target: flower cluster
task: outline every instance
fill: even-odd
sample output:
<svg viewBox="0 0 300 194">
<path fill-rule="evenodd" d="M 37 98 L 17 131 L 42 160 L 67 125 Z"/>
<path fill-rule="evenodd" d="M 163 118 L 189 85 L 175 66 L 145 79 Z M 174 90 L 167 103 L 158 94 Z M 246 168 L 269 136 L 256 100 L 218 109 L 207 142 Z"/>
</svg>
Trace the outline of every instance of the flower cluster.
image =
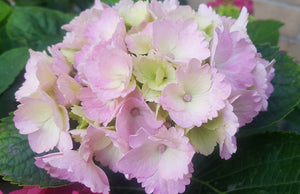
<svg viewBox="0 0 300 194">
<path fill-rule="evenodd" d="M 182 193 L 190 182 L 191 175 L 193 171 L 192 158 L 196 152 L 206 155 L 211 154 L 218 143 L 221 158 L 229 159 L 236 150 L 235 134 L 240 127 L 250 122 L 262 110 L 266 110 L 268 105 L 267 99 L 274 90 L 270 82 L 274 75 L 273 63 L 263 59 L 249 38 L 246 29 L 248 14 L 244 7 L 238 19 L 219 16 L 210 8 L 202 4 L 196 12 L 189 6 L 180 6 L 178 0 L 167 0 L 163 2 L 152 0 L 151 3 L 142 1 L 122 0 L 112 8 L 96 0 L 95 5 L 82 13 L 63 27 L 67 32 L 62 42 L 48 48 L 48 53 L 30 50 L 30 58 L 26 66 L 25 81 L 20 89 L 16 93 L 16 99 L 20 104 L 14 114 L 14 121 L 21 134 L 27 134 L 30 146 L 35 153 L 47 152 L 55 148 L 56 152 L 34 158 L 37 166 L 46 170 L 53 177 L 83 184 L 90 188 L 92 192 L 109 193 L 109 182 L 105 173 L 95 162 L 108 167 L 113 171 L 123 173 L 127 179 L 135 178 L 145 189 L 146 193 Z"/>
</svg>

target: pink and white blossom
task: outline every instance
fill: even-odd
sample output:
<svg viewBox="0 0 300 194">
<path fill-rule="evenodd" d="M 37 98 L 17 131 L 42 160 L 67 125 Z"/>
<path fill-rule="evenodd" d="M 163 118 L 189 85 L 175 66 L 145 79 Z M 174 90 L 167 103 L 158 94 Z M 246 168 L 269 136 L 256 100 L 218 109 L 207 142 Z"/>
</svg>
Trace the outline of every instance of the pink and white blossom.
<svg viewBox="0 0 300 194">
<path fill-rule="evenodd" d="M 189 20 L 191 21 L 174 20 L 176 21 L 168 20 L 158 20 L 153 22 L 153 44 L 155 49 L 160 54 L 175 62 L 182 63 L 188 63 L 191 59 L 195 58 L 201 61 L 209 57 L 210 56 L 210 52 L 208 48 L 208 42 L 204 38 L 202 32 L 198 31 L 197 28 L 198 26 L 196 22 Z"/>
<path fill-rule="evenodd" d="M 55 147 L 62 151 L 72 149 L 72 141 L 70 135 L 68 134 L 69 126 L 69 119 L 67 111 L 63 106 L 56 104 L 56 102 L 43 91 L 39 91 L 38 96 L 40 97 L 24 97 L 20 99 L 20 105 L 18 105 L 18 109 L 14 112 L 14 120 L 16 128 L 18 129 L 20 134 L 27 134 L 30 147 L 34 152 L 39 153 L 46 152 L 53 149 Z"/>
<path fill-rule="evenodd" d="M 245 39 L 241 38 L 238 32 L 229 32 L 228 29 L 224 29 L 224 32 L 217 28 L 212 45 L 214 45 L 215 40 L 217 43 L 215 48 L 212 52 L 211 64 L 217 68 L 221 73 L 225 74 L 225 80 L 231 84 L 233 90 L 243 89 L 247 89 L 247 88 L 252 86 L 254 82 L 254 77 L 252 73 L 254 69 L 256 64 L 255 57 L 255 53 L 252 49 L 252 44 L 248 43 Z"/>
<path fill-rule="evenodd" d="M 116 110 L 118 106 L 118 101 L 116 100 L 110 100 L 104 101 L 95 94 L 91 89 L 87 87 L 83 87 L 80 91 L 77 96 L 80 101 L 84 112 L 87 118 L 93 121 L 97 122 L 102 123 L 106 126 L 115 116 Z"/>
<path fill-rule="evenodd" d="M 198 60 L 192 60 L 185 69 L 184 67 L 177 69 L 176 74 L 177 83 L 172 83 L 166 86 L 162 93 L 159 101 L 163 108 L 168 111 L 172 120 L 181 127 L 188 128 L 195 126 L 200 126 L 210 120 L 218 116 L 218 111 L 225 107 L 225 100 L 230 96 L 231 88 L 229 84 L 223 81 L 225 76 L 217 72 L 215 68 L 211 67 L 207 64 L 202 66 Z"/>
<path fill-rule="evenodd" d="M 188 177 L 191 172 L 189 166 L 194 153 L 193 149 L 189 142 L 188 138 L 184 136 L 184 130 L 179 128 L 171 128 L 167 129 L 163 127 L 157 134 L 153 135 L 148 134 L 142 127 L 136 135 L 132 136 L 129 142 L 132 149 L 127 153 L 124 156 L 118 163 L 118 167 L 120 171 L 127 174 L 131 177 L 135 177 L 146 185 L 146 190 L 150 190 L 151 193 L 155 189 L 160 190 L 156 188 L 165 181 L 167 184 L 170 180 L 170 184 L 175 183 L 171 181 L 179 183 L 187 177 Z M 162 181 L 152 184 L 151 178 L 154 181 L 162 179 Z"/>
<path fill-rule="evenodd" d="M 54 72 L 51 67 L 51 63 L 53 59 L 50 57 L 44 52 L 38 52 L 31 50 L 29 50 L 30 54 L 30 57 L 26 65 L 26 71 L 24 77 L 25 77 L 25 81 L 22 86 L 15 94 L 15 96 L 18 102 L 23 97 L 29 97 L 34 94 L 40 89 L 46 91 L 50 89 L 54 86 L 56 79 Z"/>
<path fill-rule="evenodd" d="M 116 128 L 118 135 L 128 141 L 131 135 L 135 135 L 137 131 L 141 128 L 142 128 L 146 129 L 149 133 L 154 134 L 156 133 L 158 129 L 162 126 L 163 122 L 161 121 L 157 121 L 153 112 L 144 101 L 138 98 L 134 98 L 132 97 L 124 100 L 120 106 L 119 112 L 116 116 Z"/>
<path fill-rule="evenodd" d="M 110 48 L 99 46 L 101 47 L 95 47 L 92 53 L 89 53 L 88 57 L 84 59 L 85 61 L 85 67 L 78 69 L 84 76 L 85 80 L 85 84 L 90 87 L 93 92 L 97 94 L 98 98 L 100 98 L 104 101 L 112 100 L 120 97 L 124 97 L 128 94 L 135 89 L 135 82 L 131 79 L 132 73 L 132 57 L 122 50 L 117 48 Z"/>
<path fill-rule="evenodd" d="M 108 179 L 104 171 L 100 168 L 93 162 L 92 158 L 87 159 L 83 158 L 81 154 L 77 151 L 72 150 L 68 150 L 68 151 L 49 154 L 41 157 L 36 157 L 35 165 L 46 170 L 51 176 L 57 178 L 73 182 L 77 182 L 81 183 L 90 188 L 92 192 L 107 194 L 109 193 L 109 184 Z"/>
</svg>

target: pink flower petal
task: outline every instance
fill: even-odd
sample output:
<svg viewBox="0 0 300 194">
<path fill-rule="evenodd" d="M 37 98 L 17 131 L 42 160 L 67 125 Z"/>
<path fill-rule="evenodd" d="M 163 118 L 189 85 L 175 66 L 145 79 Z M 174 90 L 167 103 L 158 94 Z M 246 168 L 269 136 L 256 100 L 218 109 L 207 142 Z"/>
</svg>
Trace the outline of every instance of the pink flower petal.
<svg viewBox="0 0 300 194">
<path fill-rule="evenodd" d="M 223 81 L 224 75 L 217 72 L 215 68 L 212 68 L 207 64 L 203 66 L 196 60 L 192 60 L 187 67 L 177 68 L 176 77 L 178 84 L 168 84 L 163 91 L 159 101 L 163 108 L 168 111 L 171 118 L 174 121 L 181 127 L 188 128 L 195 126 L 201 126 L 202 123 L 218 116 L 218 111 L 225 107 L 225 100 L 229 97 L 231 90 L 230 85 Z"/>
<path fill-rule="evenodd" d="M 134 90 L 134 87 L 130 85 L 132 72 L 132 61 L 131 57 L 127 53 L 120 49 L 114 48 L 104 48 L 100 47 L 97 54 L 93 55 L 88 58 L 87 64 L 84 68 L 84 74 L 90 87 L 92 88 L 93 92 L 97 93 L 97 96 L 103 100 L 103 101 L 110 100 L 120 97 L 125 97 L 129 93 Z M 130 86 L 130 90 L 126 89 Z"/>
<path fill-rule="evenodd" d="M 128 139 L 130 135 L 134 135 L 140 128 L 144 128 L 145 129 L 150 133 L 155 133 L 155 130 L 162 126 L 163 122 L 161 121 L 157 121 L 154 114 L 148 106 L 143 100 L 139 100 L 138 98 L 127 98 L 127 99 L 123 101 L 118 114 L 116 116 L 116 128 L 118 135 L 128 141 Z"/>
<path fill-rule="evenodd" d="M 28 134 L 28 139 L 32 150 L 38 153 L 46 152 L 55 147 L 59 143 L 59 139 L 62 131 L 69 131 L 69 121 L 68 114 L 65 108 L 56 104 L 56 102 L 45 93 L 43 91 L 39 91 L 40 98 L 29 98 L 25 97 L 20 100 L 21 102 L 14 114 L 15 114 L 14 121 L 16 126 L 21 134 Z M 66 147 L 62 149 L 70 149 L 72 146 L 72 142 L 68 140 L 68 143 L 62 144 L 66 146 Z"/>
<path fill-rule="evenodd" d="M 32 50 L 29 50 L 30 54 L 30 57 L 26 65 L 25 81 L 22 86 L 16 93 L 15 95 L 17 102 L 18 100 L 19 102 L 22 97 L 28 97 L 35 93 L 39 88 L 44 89 L 48 89 L 52 87 L 55 81 L 55 76 L 50 67 L 52 59 L 44 52 L 36 52 Z M 41 76 L 45 74 L 45 77 Z M 38 74 L 43 74 L 41 75 Z"/>
<path fill-rule="evenodd" d="M 201 61 L 209 57 L 210 56 L 210 52 L 208 48 L 208 42 L 204 41 L 204 37 L 202 34 L 197 28 L 198 26 L 196 22 L 192 21 L 184 21 L 180 20 L 174 21 L 163 20 L 159 21 L 154 21 L 153 26 L 153 44 L 156 50 L 163 55 L 175 61 L 175 62 L 179 62 L 187 64 L 193 57 Z"/>
<path fill-rule="evenodd" d="M 72 105 L 80 104 L 79 103 L 79 99 L 77 98 L 77 94 L 80 90 L 82 86 L 71 77 L 68 75 L 60 75 L 57 80 L 57 84 L 55 88 L 56 96 L 56 98 L 59 104 L 70 107 Z"/>
<path fill-rule="evenodd" d="M 252 86 L 254 82 L 253 81 L 254 78 L 252 72 L 254 69 L 256 64 L 255 59 L 255 53 L 252 48 L 253 45 L 245 40 L 239 37 L 239 32 L 229 32 L 228 29 L 224 29 L 224 32 L 218 29 L 217 31 L 216 37 L 213 41 L 218 41 L 215 52 L 212 59 L 212 64 L 215 64 L 217 69 L 226 76 L 225 79 L 227 81 L 232 85 L 233 90 L 240 89 L 245 89 Z"/>
<path fill-rule="evenodd" d="M 118 102 L 116 100 L 106 101 L 102 101 L 96 94 L 92 92 L 90 88 L 82 88 L 80 92 L 78 93 L 78 97 L 81 101 L 82 106 L 85 113 L 88 119 L 102 123 L 106 125 L 113 119 L 115 115 L 115 111 L 117 107 Z"/>
<path fill-rule="evenodd" d="M 141 146 L 137 148 L 131 150 L 119 161 L 117 165 L 120 171 L 125 174 L 129 174 L 134 176 L 135 177 L 147 177 L 151 176 L 156 172 L 159 161 L 159 152 L 157 152 L 157 142 L 156 144 L 150 143 L 146 143 Z"/>
<path fill-rule="evenodd" d="M 114 9 L 110 8 L 107 8 L 103 10 L 99 19 L 93 22 L 91 22 L 89 26 L 88 25 L 85 32 L 85 36 L 87 36 L 90 44 L 97 44 L 102 41 L 107 41 L 112 38 L 114 34 L 118 34 L 124 37 L 126 33 L 125 24 L 123 20 Z"/>
<path fill-rule="evenodd" d="M 73 182 L 78 182 L 82 183 L 91 189 L 92 192 L 97 192 L 105 194 L 109 194 L 109 185 L 107 177 L 103 170 L 96 166 L 92 161 L 86 162 L 77 151 L 70 150 L 65 152 L 61 153 L 48 154 L 48 155 L 40 157 L 36 157 L 35 163 L 38 167 L 43 168 L 52 176 L 56 178 L 67 180 Z"/>
</svg>

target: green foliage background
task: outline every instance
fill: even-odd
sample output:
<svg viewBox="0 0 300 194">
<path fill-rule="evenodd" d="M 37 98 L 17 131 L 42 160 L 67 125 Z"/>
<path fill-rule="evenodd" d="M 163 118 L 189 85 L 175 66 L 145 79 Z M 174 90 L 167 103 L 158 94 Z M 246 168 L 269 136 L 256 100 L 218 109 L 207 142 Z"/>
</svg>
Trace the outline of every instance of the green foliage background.
<svg viewBox="0 0 300 194">
<path fill-rule="evenodd" d="M 271 20 L 258 21 L 252 18 L 247 27 L 250 38 L 266 60 L 276 59 L 276 75 L 272 82 L 274 86 L 274 92 L 270 98 L 268 111 L 260 113 L 253 122 L 242 128 L 237 135 L 238 152 L 229 160 L 221 160 L 216 149 L 214 153 L 207 157 L 196 155 L 193 160 L 195 170 L 191 183 L 187 188 L 186 193 L 239 193 L 244 194 L 251 193 L 282 193 L 295 194 L 300 193 L 300 107 L 299 103 L 300 97 L 300 68 L 293 58 L 276 46 L 279 38 L 279 29 L 283 24 L 277 21 Z M 16 109 L 17 104 L 14 98 L 14 93 L 21 85 L 24 80 L 24 68 L 29 56 L 28 48 L 41 51 L 46 49 L 50 45 L 62 40 L 65 32 L 60 29 L 62 25 L 68 22 L 81 11 L 92 5 L 93 1 L 67 0 L 16 0 L 14 6 L 10 5 L 8 1 L 0 0 L 0 116 L 1 120 L 0 125 L 0 173 L 2 177 L 0 184 L 0 190 L 7 192 L 21 187 L 17 185 L 27 185 L 56 186 L 69 184 L 65 181 L 51 178 L 44 170 L 38 168 L 33 164 L 36 154 L 30 150 L 27 140 L 27 136 L 20 135 L 14 126 L 11 112 Z M 106 168 L 104 168 L 109 178 L 111 186 L 111 193 L 144 193 L 143 189 L 133 180 L 128 182 L 121 174 L 115 174 Z M 222 7 L 217 12 L 223 15 L 238 17 L 238 9 Z M 105 0 L 109 5 L 113 5 L 117 0 Z"/>
</svg>

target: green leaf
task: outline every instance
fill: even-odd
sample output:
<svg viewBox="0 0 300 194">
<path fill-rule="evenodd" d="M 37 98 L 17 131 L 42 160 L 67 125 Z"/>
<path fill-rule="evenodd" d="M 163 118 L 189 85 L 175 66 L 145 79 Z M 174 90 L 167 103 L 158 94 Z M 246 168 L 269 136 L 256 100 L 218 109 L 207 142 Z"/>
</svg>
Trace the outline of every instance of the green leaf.
<svg viewBox="0 0 300 194">
<path fill-rule="evenodd" d="M 213 155 L 206 157 L 198 155 L 194 158 L 194 165 L 195 171 L 193 175 L 192 181 L 186 192 L 187 193 L 198 193 L 213 194 L 217 193 L 222 194 L 228 193 L 241 194 L 255 194 L 253 193 L 280 194 L 287 193 L 294 194 L 299 193 L 300 189 L 300 135 L 293 133 L 274 132 L 252 136 L 238 140 L 238 150 L 236 154 L 234 154 L 230 160 L 221 160 L 216 151 Z"/>
<path fill-rule="evenodd" d="M 4 26 L 0 27 L 0 54 L 4 53 L 4 52 L 14 48 L 23 47 L 28 47 L 28 45 L 27 44 L 23 42 L 23 43 L 17 40 L 13 40 L 7 35 L 6 26 L 5 24 Z"/>
<path fill-rule="evenodd" d="M 251 135 L 262 133 L 268 132 L 283 131 L 285 130 L 282 130 L 282 124 L 277 122 L 272 124 L 261 128 L 245 128 L 239 129 L 238 133 L 236 135 L 237 138 L 250 136 Z"/>
<path fill-rule="evenodd" d="M 40 156 L 33 152 L 30 148 L 28 143 L 27 136 L 19 134 L 17 129 L 15 128 L 12 114 L 10 116 L 1 120 L 0 127 L 0 174 L 4 176 L 4 180 L 10 181 L 10 182 L 22 185 L 40 185 L 41 187 L 58 186 L 65 185 L 69 182 L 53 178 L 48 175 L 46 171 L 35 166 L 34 161 L 34 157 Z"/>
<path fill-rule="evenodd" d="M 1 55 L 0 56 L 0 94 L 2 94 L 14 81 L 17 76 L 25 66 L 29 56 L 28 48 L 24 47 L 20 47 L 22 48 L 18 48 L 7 51 Z"/>
<path fill-rule="evenodd" d="M 300 104 L 298 104 L 294 109 L 292 113 L 288 115 L 289 116 L 285 119 L 288 119 L 290 121 L 294 122 L 294 123 L 299 125 L 300 127 L 300 119 L 299 121 L 300 115 Z"/>
<path fill-rule="evenodd" d="M 14 0 L 17 6 L 39 6 L 43 5 L 46 1 L 49 1 L 47 0 Z"/>
<path fill-rule="evenodd" d="M 1 105 L 0 112 L 0 118 L 7 117 L 9 114 L 11 112 L 15 110 L 16 110 L 18 104 L 16 101 L 15 97 L 15 93 L 20 87 L 24 81 L 24 75 L 23 70 L 17 77 L 14 82 L 5 92 L 0 95 L 0 101 Z"/>
<path fill-rule="evenodd" d="M 275 20 L 255 20 L 257 21 L 252 21 L 248 23 L 247 27 L 247 31 L 250 38 L 254 44 L 256 44 L 269 43 L 274 46 L 278 44 L 280 32 L 279 34 L 279 28 L 283 26 L 283 23 L 280 22 Z"/>
<path fill-rule="evenodd" d="M 119 2 L 121 0 L 104 0 L 100 1 L 110 6 L 112 6 Z"/>
<path fill-rule="evenodd" d="M 39 7 L 16 7 L 13 11 L 11 15 L 8 20 L 6 28 L 8 36 L 12 39 L 23 43 L 27 45 L 31 48 L 35 50 L 44 50 L 49 46 L 58 42 L 61 41 L 65 33 L 61 28 L 62 25 L 67 23 L 71 20 L 73 16 L 61 12 Z"/>
<path fill-rule="evenodd" d="M 279 51 L 278 47 L 272 47 L 266 44 L 264 45 L 257 45 L 258 52 L 261 52 L 264 58 L 270 61 L 274 58 L 276 61 L 274 66 L 275 68 L 275 76 L 272 82 L 274 87 L 274 91 L 268 101 L 269 102 L 268 111 L 262 112 L 255 118 L 253 122 L 245 126 L 244 128 L 261 128 L 276 122 L 280 120 L 285 117 L 288 113 L 292 111 L 295 106 L 299 103 L 300 97 L 300 66 L 288 55 L 284 52 Z"/>
<path fill-rule="evenodd" d="M 226 6 L 222 5 L 218 7 L 216 11 L 219 15 L 224 16 L 235 18 L 238 18 L 240 14 L 240 11 L 238 7 L 234 6 Z"/>
<path fill-rule="evenodd" d="M 12 7 L 10 6 L 6 3 L 2 1 L 0 1 L 0 23 L 9 15 L 12 10 Z"/>
<path fill-rule="evenodd" d="M 291 131 L 295 132 L 300 133 L 300 119 L 299 121 L 300 115 L 300 104 L 298 104 L 293 110 L 292 112 L 287 115 L 287 117 L 283 118 L 285 119 L 280 121 L 280 126 L 282 129 L 283 130 L 287 131 Z"/>
</svg>

